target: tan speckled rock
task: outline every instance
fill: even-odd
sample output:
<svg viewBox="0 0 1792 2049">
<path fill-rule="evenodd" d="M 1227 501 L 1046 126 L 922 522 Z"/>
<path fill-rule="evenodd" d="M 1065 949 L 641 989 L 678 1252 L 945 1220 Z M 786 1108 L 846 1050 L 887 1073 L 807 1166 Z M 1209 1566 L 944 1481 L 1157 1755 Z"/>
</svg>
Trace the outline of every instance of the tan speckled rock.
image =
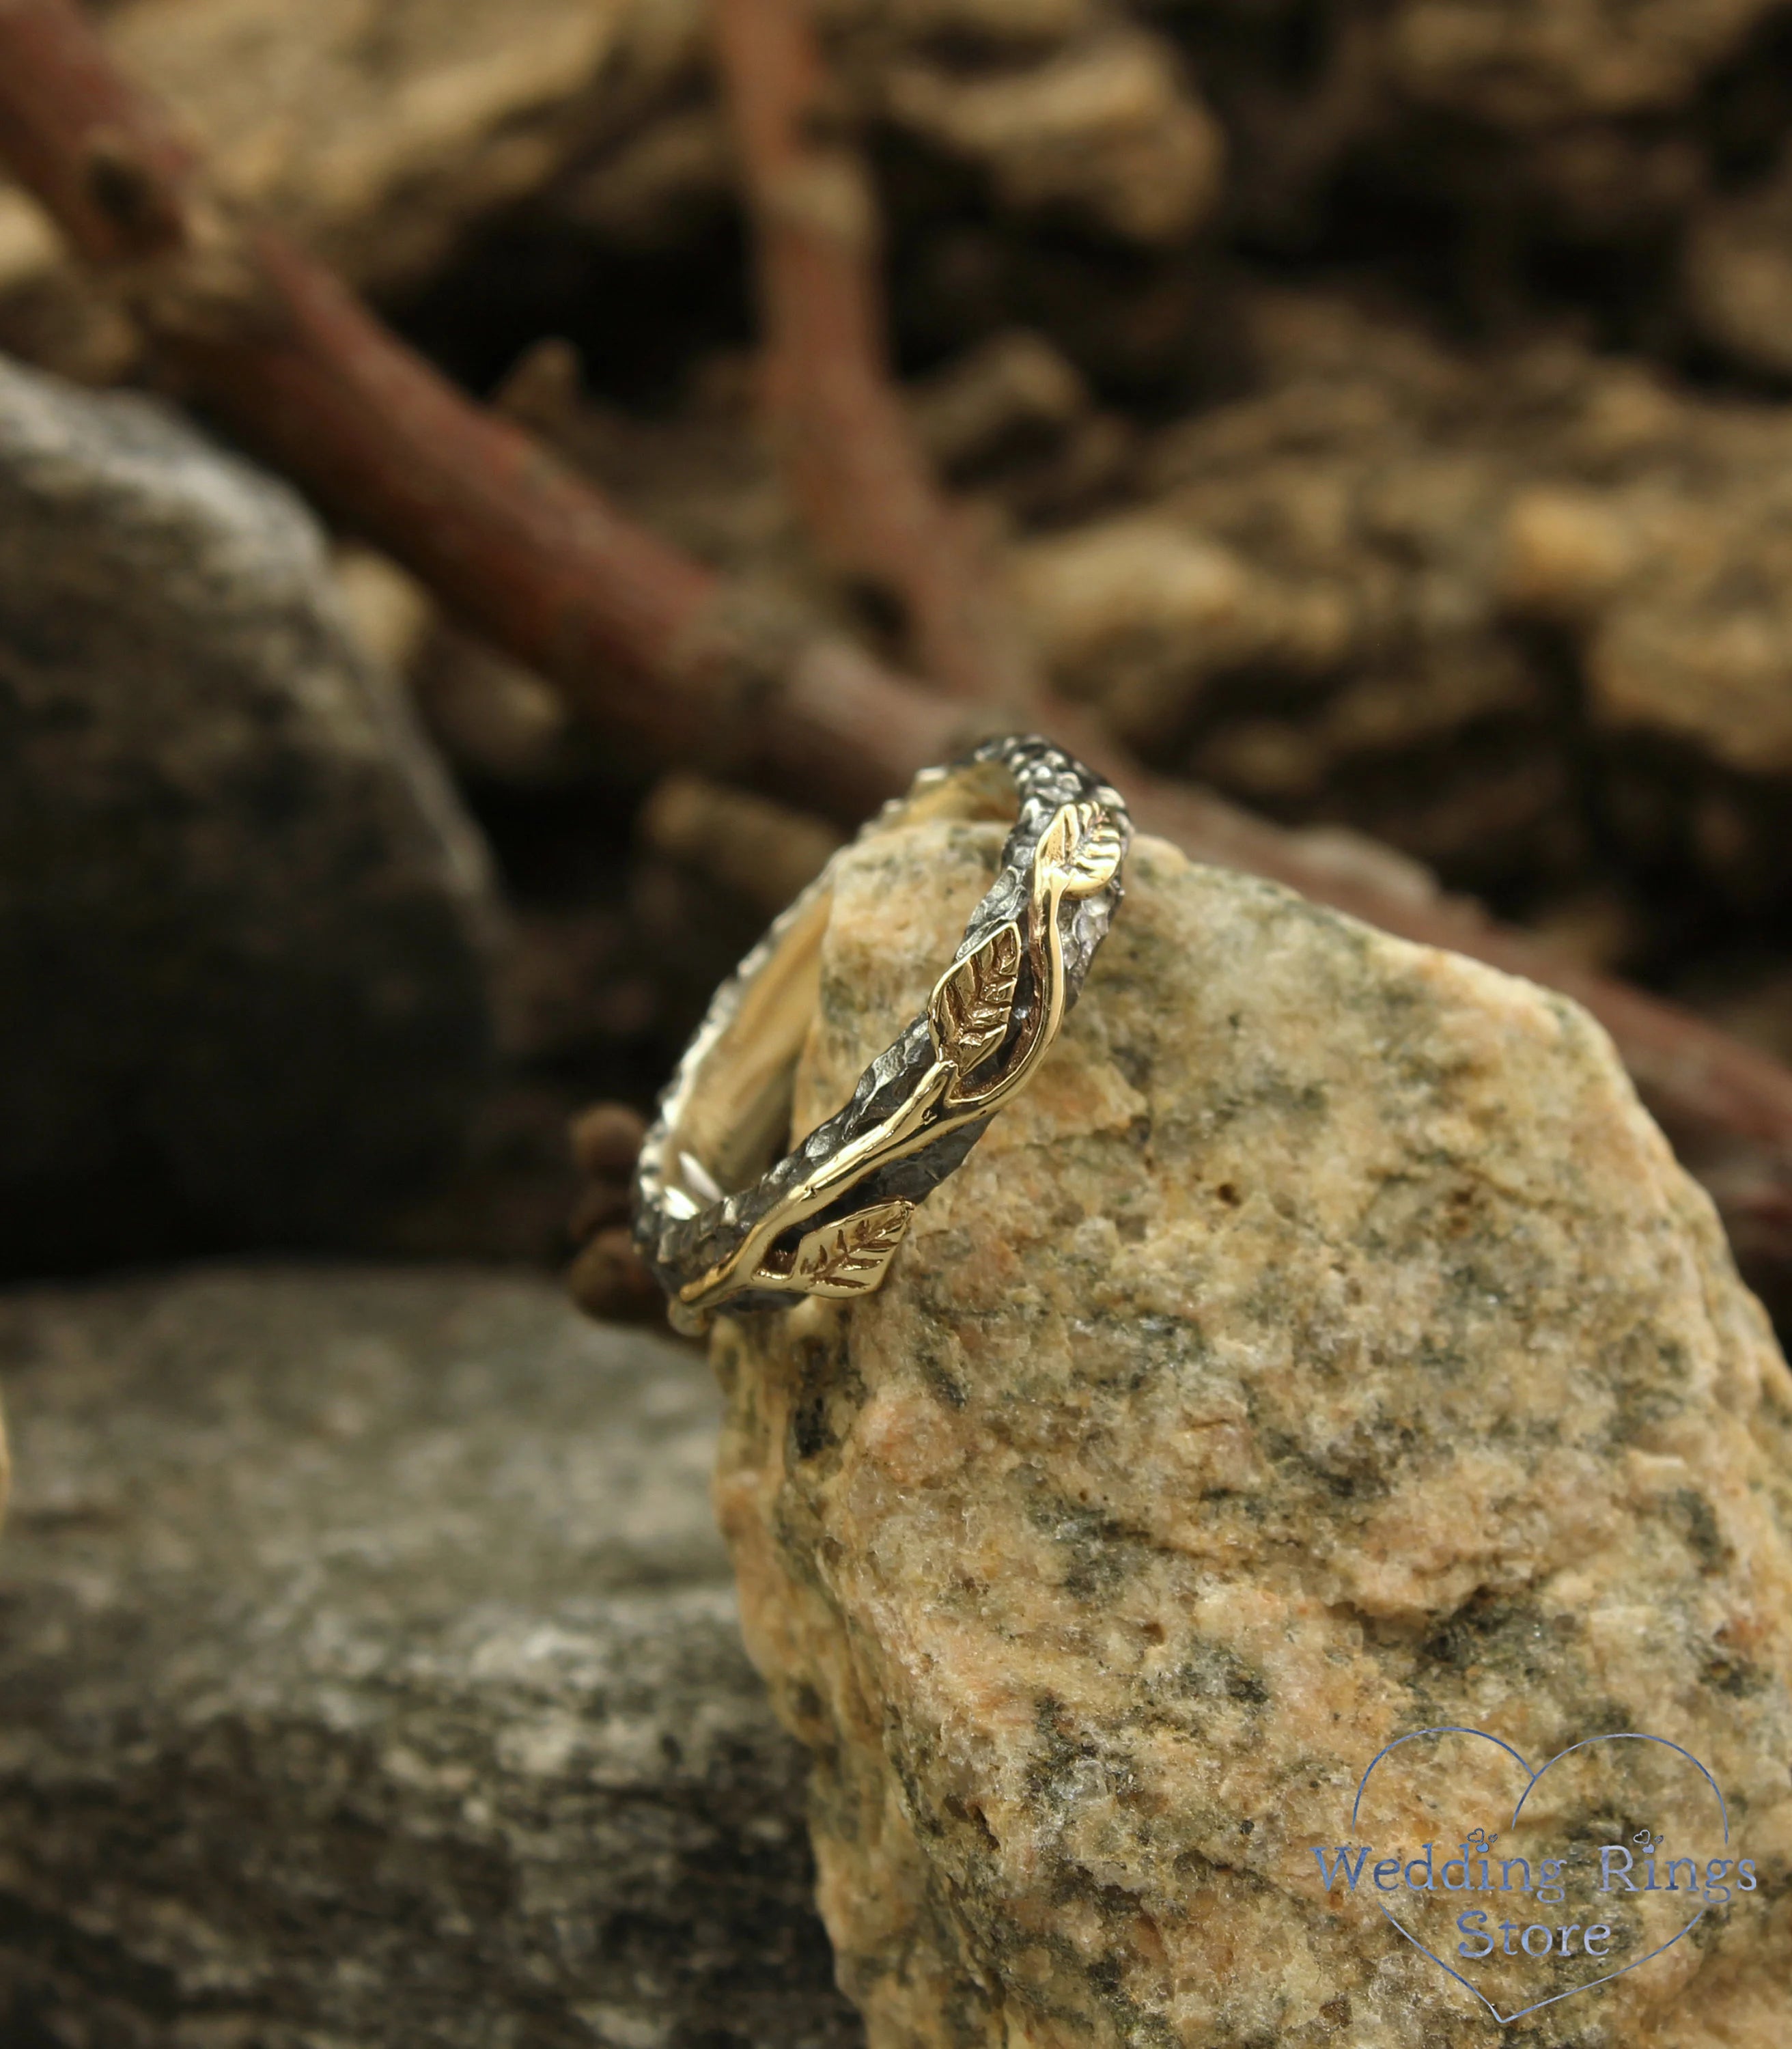
<svg viewBox="0 0 1792 2049">
<path fill-rule="evenodd" d="M 1792 1383 L 1700 1193 L 1679 1171 L 1596 1026 L 1565 1001 L 1454 956 L 1419 950 L 1147 840 L 1134 846 L 1125 907 L 1041 1078 L 919 1213 L 883 1291 L 863 1303 L 721 1327 L 716 1351 L 730 1399 L 718 1486 L 755 1657 L 815 1759 L 813 1813 L 823 1911 L 875 2049 L 1452 2049 L 1491 2040 L 1600 2049 L 1765 2049 L 1782 2043 L 1791 1974 Z M 1615 1969 L 1673 1933 L 1662 1900 L 1591 1897 L 1600 1847 L 1650 1826 L 1676 1854 L 1720 1848 L 1708 1790 L 1658 1745 L 1604 1745 L 1542 1779 L 1520 1827 L 1505 1755 L 1466 1736 L 1395 1754 L 1350 1824 L 1364 1768 L 1394 1738 L 1445 1724 L 1487 1730 L 1538 1764 L 1571 1744 L 1626 1730 L 1670 1740 L 1710 1766 L 1759 1884 L 1712 1907 L 1668 1954 L 1499 2031 L 1474 1996 L 1390 1927 L 1369 1888 L 1322 1893 L 1312 1846 L 1355 1843 L 1444 1857 L 1477 1825 L 1528 1860 L 1577 1853 L 1564 1907 L 1521 1900 L 1518 1923 L 1617 1927 L 1600 1946 Z M 995 861 L 994 828 L 931 825 L 858 850 L 842 878 L 796 1114 L 818 1118 L 919 1005 Z M 1603 1973 L 1592 1962 L 1515 1960 L 1473 1982 L 1506 2012 Z M 1456 1957 L 1457 1899 L 1397 1897 L 1416 1938 Z"/>
</svg>

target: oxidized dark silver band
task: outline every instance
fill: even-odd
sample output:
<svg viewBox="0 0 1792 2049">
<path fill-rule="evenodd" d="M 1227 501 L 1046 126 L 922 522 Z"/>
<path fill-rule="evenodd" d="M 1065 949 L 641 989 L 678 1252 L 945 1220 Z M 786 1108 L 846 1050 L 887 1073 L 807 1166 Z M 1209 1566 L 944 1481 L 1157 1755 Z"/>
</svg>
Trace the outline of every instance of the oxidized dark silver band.
<svg viewBox="0 0 1792 2049">
<path fill-rule="evenodd" d="M 930 816 L 1007 816 L 1019 804 L 997 880 L 979 904 L 923 1013 L 864 1071 L 847 1104 L 786 1155 L 792 1071 L 814 1008 L 819 945 L 830 906 L 833 864 L 782 914 L 717 996 L 667 1090 L 641 1152 L 635 1182 L 635 1235 L 643 1259 L 667 1293 L 674 1326 L 699 1332 L 713 1312 L 788 1307 L 794 1294 L 856 1297 L 878 1286 L 916 1205 L 963 1161 L 997 1110 L 1029 1079 L 1079 992 L 1121 897 L 1121 867 L 1131 827 L 1120 795 L 1069 755 L 1036 737 L 987 741 L 958 764 L 926 772 L 864 829 L 862 838 Z"/>
</svg>

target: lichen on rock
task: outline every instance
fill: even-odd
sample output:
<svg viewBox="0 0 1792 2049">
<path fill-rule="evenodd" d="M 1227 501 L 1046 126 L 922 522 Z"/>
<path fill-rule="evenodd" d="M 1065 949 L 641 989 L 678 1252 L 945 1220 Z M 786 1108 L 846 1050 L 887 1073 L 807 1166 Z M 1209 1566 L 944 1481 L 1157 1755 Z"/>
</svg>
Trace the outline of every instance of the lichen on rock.
<svg viewBox="0 0 1792 2049">
<path fill-rule="evenodd" d="M 1125 907 L 1038 1082 L 920 1211 L 879 1295 L 719 1326 L 715 1353 L 729 1401 L 717 1487 L 753 1656 L 814 1759 L 812 1812 L 823 1912 L 873 2048 L 1448 2048 L 1487 2039 L 1487 2011 L 1360 1897 L 1320 1888 L 1311 1850 L 1351 1841 L 1354 1790 L 1385 1744 L 1444 1724 L 1487 1731 L 1537 1763 L 1585 1739 L 1633 1730 L 1679 1744 L 1710 1767 L 1759 1878 L 1646 1967 L 1529 2015 L 1508 2039 L 1596 2049 L 1732 2049 L 1781 2040 L 1792 1962 L 1784 1899 L 1792 1880 L 1792 1379 L 1731 1264 L 1710 1209 L 1636 1101 L 1602 1032 L 1572 1004 L 1452 955 L 1416 948 L 1146 838 L 1133 847 Z M 795 1115 L 807 1129 L 919 1004 L 996 859 L 995 828 L 934 824 L 857 850 L 842 873 Z M 1631 1744 L 1538 1802 L 1585 1853 L 1640 1819 L 1685 1845 L 1704 1829 L 1696 1802 Z M 1385 1782 L 1379 1841 L 1452 1845 L 1475 1823 L 1500 1831 L 1493 1774 L 1464 1753 Z M 1530 1965 L 1552 1997 L 1581 1969 Z"/>
</svg>

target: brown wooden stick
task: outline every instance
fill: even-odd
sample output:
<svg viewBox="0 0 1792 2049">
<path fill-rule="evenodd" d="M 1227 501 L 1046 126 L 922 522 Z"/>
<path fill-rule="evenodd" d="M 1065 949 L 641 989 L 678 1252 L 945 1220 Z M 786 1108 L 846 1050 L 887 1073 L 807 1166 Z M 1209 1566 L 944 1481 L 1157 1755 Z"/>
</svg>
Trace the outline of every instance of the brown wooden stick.
<svg viewBox="0 0 1792 2049">
<path fill-rule="evenodd" d="M 632 524 L 525 436 L 466 399 L 388 332 L 328 271 L 271 231 L 243 222 L 207 184 L 192 147 L 119 72 L 72 0 L 0 0 L 0 154 L 125 300 L 200 395 L 249 441 L 428 583 L 448 611 L 551 678 L 604 729 L 672 760 L 701 762 L 783 791 L 810 808 L 851 821 L 904 786 L 915 769 L 1009 722 L 1005 710 L 944 699 L 787 616 L 755 612 L 722 580 Z M 1758 1142 L 1792 1175 L 1792 1072 L 1704 1023 L 1625 986 L 1562 964 L 1537 943 L 1453 901 L 1394 888 L 1203 792 L 1148 776 L 1061 704 L 1043 711 L 1048 728 L 1124 787 L 1141 825 L 1174 839 L 1196 857 L 1254 869 L 1407 938 L 1456 948 L 1566 991 L 1601 1018 L 1663 1119 L 1681 1131 Z"/>
<path fill-rule="evenodd" d="M 888 358 L 876 213 L 866 165 L 849 141 L 805 0 L 712 0 L 717 47 L 733 107 L 744 183 L 752 216 L 765 341 L 765 395 L 784 472 L 818 547 L 839 566 L 876 583 L 904 607 L 920 666 L 933 681 L 957 695 L 1020 706 L 1037 694 L 1030 659 L 1005 612 L 987 553 L 965 515 L 942 493 L 901 402 Z"/>
</svg>

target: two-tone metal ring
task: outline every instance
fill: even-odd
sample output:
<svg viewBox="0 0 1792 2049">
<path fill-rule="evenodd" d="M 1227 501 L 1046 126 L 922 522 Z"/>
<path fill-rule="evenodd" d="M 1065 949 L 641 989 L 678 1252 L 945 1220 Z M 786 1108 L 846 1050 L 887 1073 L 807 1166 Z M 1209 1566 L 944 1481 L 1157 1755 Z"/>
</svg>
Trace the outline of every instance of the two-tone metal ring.
<svg viewBox="0 0 1792 2049">
<path fill-rule="evenodd" d="M 879 1286 L 917 1206 L 963 1161 L 994 1116 L 1032 1077 L 1079 993 L 1118 905 L 1130 823 L 1121 795 L 1071 756 L 1036 737 L 989 741 L 958 763 L 927 771 L 865 827 L 861 839 L 931 818 L 1014 818 L 997 874 L 919 1016 L 864 1071 L 845 1105 L 787 1153 L 794 1071 L 818 996 L 821 942 L 830 916 L 834 863 L 793 902 L 717 993 L 674 1075 L 642 1149 L 634 1185 L 635 1238 L 645 1262 L 667 1293 L 674 1327 L 699 1332 L 713 1312 L 790 1307 L 792 1296 L 860 1297 Z"/>
</svg>

